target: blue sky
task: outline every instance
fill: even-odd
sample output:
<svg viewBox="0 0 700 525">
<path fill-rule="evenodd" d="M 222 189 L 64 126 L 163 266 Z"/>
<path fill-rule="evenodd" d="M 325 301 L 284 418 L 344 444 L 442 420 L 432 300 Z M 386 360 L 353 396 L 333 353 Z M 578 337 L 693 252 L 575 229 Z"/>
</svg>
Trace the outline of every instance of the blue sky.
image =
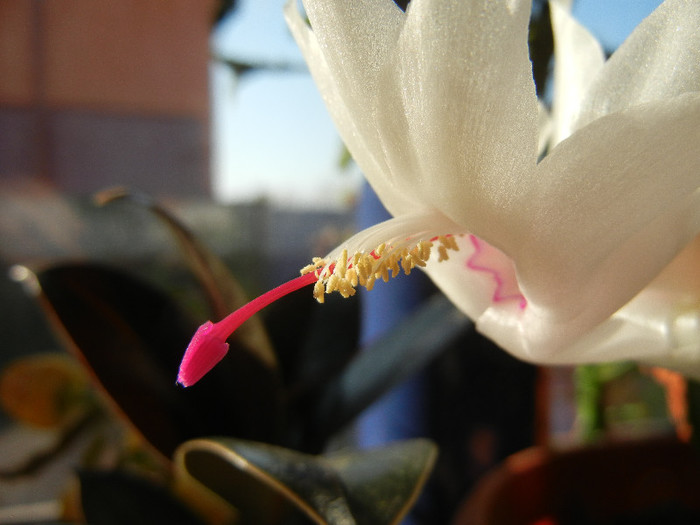
<svg viewBox="0 0 700 525">
<path fill-rule="evenodd" d="M 338 166 L 341 143 L 317 91 L 309 76 L 304 73 L 252 73 L 237 82 L 227 67 L 214 64 L 212 68 L 213 169 L 215 198 L 227 202 L 266 198 L 280 205 L 292 207 L 338 208 L 349 202 L 362 177 L 355 168 L 343 173 Z M 240 0 L 236 14 L 222 23 L 212 37 L 212 50 L 225 56 L 252 61 L 303 63 L 301 55 L 287 30 L 282 14 L 283 0 Z M 615 49 L 640 21 L 659 4 L 660 0 L 574 0 L 573 13 L 608 49 Z"/>
</svg>

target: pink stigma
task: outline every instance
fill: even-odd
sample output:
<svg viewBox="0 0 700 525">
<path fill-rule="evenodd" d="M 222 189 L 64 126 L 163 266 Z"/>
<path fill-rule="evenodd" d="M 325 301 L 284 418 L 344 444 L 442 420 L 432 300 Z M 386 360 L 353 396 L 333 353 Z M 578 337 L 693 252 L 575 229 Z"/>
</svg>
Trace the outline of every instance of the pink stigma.
<svg viewBox="0 0 700 525">
<path fill-rule="evenodd" d="M 284 296 L 301 288 L 315 283 L 318 279 L 315 272 L 310 272 L 285 283 L 269 291 L 246 304 L 217 323 L 208 321 L 198 328 L 187 348 L 180 365 L 177 382 L 185 387 L 193 385 L 214 367 L 227 353 L 229 346 L 226 341 L 230 335 L 255 313 Z"/>
</svg>

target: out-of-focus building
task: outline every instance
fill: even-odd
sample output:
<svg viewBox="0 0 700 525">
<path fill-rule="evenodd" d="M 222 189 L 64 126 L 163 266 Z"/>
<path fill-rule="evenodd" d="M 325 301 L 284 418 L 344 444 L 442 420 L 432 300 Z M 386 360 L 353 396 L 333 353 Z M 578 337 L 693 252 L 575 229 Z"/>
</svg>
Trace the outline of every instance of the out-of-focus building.
<svg viewBox="0 0 700 525">
<path fill-rule="evenodd" d="M 13 0 L 0 2 L 0 188 L 39 182 L 60 192 L 84 194 L 120 183 L 158 196 L 193 197 L 209 195 L 209 101 L 208 78 L 209 42 L 216 0 L 199 1 L 181 0 Z"/>
</svg>

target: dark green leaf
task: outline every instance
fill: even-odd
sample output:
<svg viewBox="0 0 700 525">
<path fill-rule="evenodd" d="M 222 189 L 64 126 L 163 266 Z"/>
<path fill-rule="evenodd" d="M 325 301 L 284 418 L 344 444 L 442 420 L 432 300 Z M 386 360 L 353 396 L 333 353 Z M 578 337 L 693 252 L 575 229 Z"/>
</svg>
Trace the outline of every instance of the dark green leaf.
<svg viewBox="0 0 700 525">
<path fill-rule="evenodd" d="M 133 204 L 143 206 L 154 214 L 168 229 L 173 236 L 187 265 L 199 282 L 210 306 L 212 320 L 216 322 L 249 301 L 241 287 L 222 260 L 201 242 L 170 213 L 147 195 L 129 192 L 121 188 L 109 189 L 96 195 L 97 202 L 103 205 L 117 200 L 126 199 Z M 257 316 L 253 316 L 236 331 L 231 340 L 236 342 L 240 347 L 250 352 L 268 366 L 276 367 L 276 358 L 264 328 Z"/>
<path fill-rule="evenodd" d="M 358 452 L 343 452 L 327 456 L 326 460 L 336 471 L 345 487 L 350 507 L 358 524 L 397 524 L 413 505 L 430 473 L 437 456 L 437 447 L 430 441 L 423 439 L 414 439 L 373 450 Z"/>
<path fill-rule="evenodd" d="M 98 471 L 85 471 L 80 473 L 81 497 L 83 512 L 89 525 L 148 525 L 159 524 L 202 525 L 201 521 L 185 506 L 171 495 L 165 488 L 147 480 L 119 471 L 102 472 Z"/>
<path fill-rule="evenodd" d="M 436 447 L 426 440 L 414 440 L 371 451 L 345 452 L 321 456 L 313 456 L 265 444 L 222 438 L 192 440 L 178 448 L 176 463 L 181 469 L 179 473 L 191 476 L 229 502 L 240 511 L 243 524 L 261 525 L 279 523 L 282 518 L 299 521 L 299 513 L 305 514 L 314 523 L 332 525 L 348 524 L 385 525 L 396 523 L 404 516 L 425 482 L 435 460 Z"/>
<path fill-rule="evenodd" d="M 249 354 L 232 345 L 229 355 L 199 384 L 189 389 L 178 388 L 175 383 L 179 361 L 196 327 L 165 294 L 125 273 L 102 266 L 77 264 L 52 267 L 32 274 L 27 271 L 27 281 L 35 283 L 41 304 L 57 330 L 64 335 L 70 349 L 80 356 L 104 390 L 128 419 L 156 449 L 169 458 L 177 445 L 188 439 L 214 433 L 261 440 L 275 440 L 281 408 L 281 388 L 276 374 Z"/>
<path fill-rule="evenodd" d="M 688 421 L 692 428 L 691 441 L 696 453 L 700 454 L 700 382 L 693 379 L 687 379 L 686 399 L 688 412 Z"/>
<path fill-rule="evenodd" d="M 381 396 L 416 373 L 471 327 L 471 321 L 459 311 L 442 294 L 437 294 L 424 303 L 417 312 L 405 319 L 393 330 L 359 353 L 338 378 L 328 382 L 325 389 L 316 396 L 318 400 L 313 418 L 315 425 L 314 433 L 318 436 L 329 436 L 340 429 Z"/>
<path fill-rule="evenodd" d="M 324 304 L 319 304 L 313 297 L 309 290 L 301 290 L 272 304 L 262 312 L 263 318 L 274 346 L 277 350 L 281 368 L 284 372 L 285 380 L 293 397 L 297 399 L 303 411 L 307 411 L 311 401 L 308 397 L 317 395 L 319 386 L 331 381 L 347 364 L 357 351 L 359 324 L 359 314 L 358 301 L 344 299 L 337 294 L 328 296 Z"/>
<path fill-rule="evenodd" d="M 218 0 L 218 1 L 215 7 L 214 22 L 215 25 L 222 21 L 226 17 L 235 12 L 236 7 L 237 3 L 235 0 Z"/>
</svg>

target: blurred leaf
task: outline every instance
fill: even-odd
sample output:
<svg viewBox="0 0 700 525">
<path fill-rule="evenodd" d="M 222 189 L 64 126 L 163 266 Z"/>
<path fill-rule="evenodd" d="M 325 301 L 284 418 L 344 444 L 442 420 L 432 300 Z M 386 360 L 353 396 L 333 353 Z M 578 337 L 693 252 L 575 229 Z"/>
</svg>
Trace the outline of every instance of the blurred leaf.
<svg viewBox="0 0 700 525">
<path fill-rule="evenodd" d="M 173 216 L 156 202 L 144 194 L 131 193 L 121 187 L 100 192 L 94 197 L 101 206 L 117 200 L 125 199 L 134 204 L 145 207 L 164 223 L 176 241 L 188 266 L 198 280 L 210 304 L 212 321 L 217 321 L 249 302 L 242 288 L 232 275 L 227 267 L 220 258 L 202 243 Z M 262 323 L 257 316 L 253 316 L 237 330 L 231 339 L 236 341 L 268 366 L 276 367 L 276 358 Z"/>
<path fill-rule="evenodd" d="M 459 311 L 441 294 L 437 294 L 428 300 L 414 313 L 401 322 L 395 329 L 361 351 L 337 379 L 328 382 L 323 390 L 315 395 L 312 435 L 328 437 L 347 424 L 369 405 L 391 389 L 416 373 L 471 327 L 471 321 Z"/>
<path fill-rule="evenodd" d="M 367 524 L 396 524 L 411 508 L 428 478 L 437 457 L 437 447 L 430 441 L 423 439 L 414 439 L 367 451 L 342 452 L 328 455 L 324 458 L 337 472 L 345 487 L 353 515 L 358 523 Z"/>
<path fill-rule="evenodd" d="M 218 0 L 215 8 L 214 19 L 214 24 L 218 24 L 220 22 L 229 15 L 235 12 L 237 5 L 236 0 Z"/>
<path fill-rule="evenodd" d="M 203 525 L 202 521 L 197 518 L 192 511 L 176 499 L 162 486 L 127 473 L 118 471 L 103 472 L 97 471 L 84 471 L 79 474 L 81 489 L 82 508 L 87 522 L 91 525 L 149 525 L 158 524 Z"/>
<path fill-rule="evenodd" d="M 180 359 L 196 327 L 165 294 L 125 273 L 100 265 L 76 264 L 51 267 L 35 273 L 24 268 L 24 283 L 34 290 L 54 327 L 63 336 L 69 348 L 81 358 L 119 410 L 162 455 L 169 459 L 177 446 L 188 439 L 214 434 L 230 435 L 265 441 L 276 439 L 281 408 L 281 388 L 277 375 L 249 354 L 232 345 L 228 357 L 194 388 L 184 389 L 174 385 Z"/>
<path fill-rule="evenodd" d="M 678 438 L 683 442 L 690 442 L 693 435 L 693 426 L 690 420 L 691 401 L 697 403 L 697 399 L 691 400 L 691 396 L 697 396 L 697 392 L 692 392 L 690 381 L 678 372 L 658 367 L 641 367 L 641 371 L 653 379 L 656 385 L 660 386 L 664 395 L 664 411 L 666 416 L 674 426 Z M 650 387 L 645 393 L 650 395 L 652 389 Z M 699 407 L 695 406 L 695 411 Z"/>
<path fill-rule="evenodd" d="M 347 364 L 357 351 L 359 327 L 359 302 L 355 300 L 347 300 L 337 295 L 328 296 L 324 304 L 319 304 L 313 297 L 309 290 L 303 290 L 286 296 L 266 308 L 262 313 L 264 321 L 273 344 L 277 350 L 280 364 L 293 403 L 295 399 L 304 406 L 299 407 L 304 411 L 308 411 L 306 396 L 315 396 L 319 387 L 332 380 Z"/>
<path fill-rule="evenodd" d="M 103 412 L 97 408 L 93 407 L 64 424 L 58 433 L 57 438 L 51 445 L 46 448 L 32 451 L 31 455 L 20 463 L 7 468 L 0 469 L 0 480 L 13 480 L 35 475 L 42 469 L 58 458 L 71 447 L 79 437 L 83 436 L 96 423 L 103 419 Z"/>
<path fill-rule="evenodd" d="M 338 166 L 343 170 L 347 170 L 353 162 L 353 159 L 350 152 L 347 147 L 343 144 L 338 160 Z"/>
<path fill-rule="evenodd" d="M 533 5 L 532 16 L 530 22 L 528 35 L 530 56 L 531 58 L 536 89 L 538 97 L 543 98 L 545 93 L 548 80 L 550 76 L 550 65 L 554 50 L 554 44 L 553 35 L 550 17 L 549 4 L 547 1 L 536 0 Z"/>
<path fill-rule="evenodd" d="M 247 60 L 242 60 L 217 54 L 213 55 L 214 60 L 228 66 L 236 77 L 240 78 L 251 73 L 257 72 L 278 73 L 301 73 L 308 74 L 308 69 L 304 63 L 300 63 L 284 61 L 280 62 L 268 61 L 259 61 L 255 62 Z"/>
<path fill-rule="evenodd" d="M 5 368 L 0 376 L 0 403 L 7 414 L 23 423 L 42 428 L 54 428 L 62 425 L 80 412 L 88 408 L 86 404 L 87 398 L 88 380 L 83 370 L 75 360 L 64 354 L 50 353 L 33 355 L 15 360 Z"/>
<path fill-rule="evenodd" d="M 609 422 L 606 418 L 606 407 L 604 401 L 604 394 L 606 385 L 638 370 L 637 363 L 625 361 L 609 363 L 580 365 L 575 368 L 576 408 L 577 428 L 582 440 L 588 444 L 603 438 Z"/>
<path fill-rule="evenodd" d="M 694 379 L 687 379 L 686 399 L 687 405 L 687 414 L 688 422 L 692 428 L 691 443 L 698 454 L 700 454 L 700 382 Z"/>
<path fill-rule="evenodd" d="M 313 456 L 265 444 L 222 438 L 194 440 L 184 444 L 176 452 L 177 476 L 193 478 L 232 504 L 240 513 L 241 523 L 263 525 L 278 523 L 302 512 L 314 523 L 330 525 L 360 523 L 366 525 L 381 525 L 398 523 L 414 502 L 428 476 L 436 457 L 436 447 L 427 440 L 412 440 L 369 451 L 344 452 L 319 456 Z"/>
</svg>

